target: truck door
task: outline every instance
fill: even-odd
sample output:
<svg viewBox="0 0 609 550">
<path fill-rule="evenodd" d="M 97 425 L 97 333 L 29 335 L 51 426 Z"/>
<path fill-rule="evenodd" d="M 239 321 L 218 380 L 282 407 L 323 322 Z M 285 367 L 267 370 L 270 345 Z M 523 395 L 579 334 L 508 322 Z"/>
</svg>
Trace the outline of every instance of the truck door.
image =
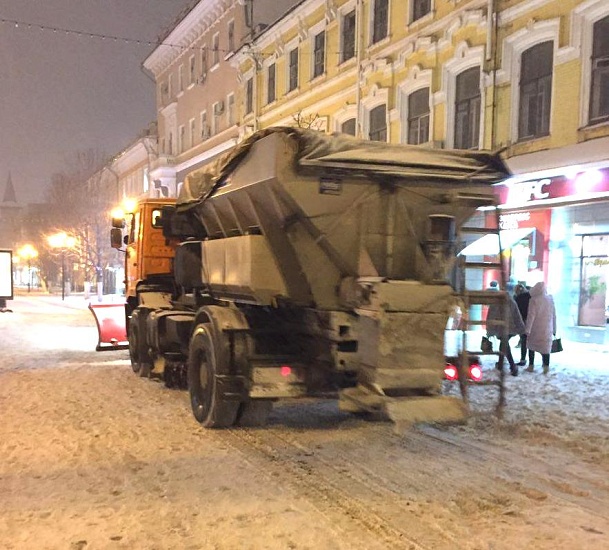
<svg viewBox="0 0 609 550">
<path fill-rule="evenodd" d="M 131 295 L 135 295 L 135 286 L 138 279 L 140 278 L 138 268 L 138 244 L 140 240 L 140 218 L 141 220 L 140 210 L 138 209 L 133 215 L 130 226 L 126 248 L 126 271 L 125 275 L 126 281 L 126 292 L 127 296 Z"/>
</svg>

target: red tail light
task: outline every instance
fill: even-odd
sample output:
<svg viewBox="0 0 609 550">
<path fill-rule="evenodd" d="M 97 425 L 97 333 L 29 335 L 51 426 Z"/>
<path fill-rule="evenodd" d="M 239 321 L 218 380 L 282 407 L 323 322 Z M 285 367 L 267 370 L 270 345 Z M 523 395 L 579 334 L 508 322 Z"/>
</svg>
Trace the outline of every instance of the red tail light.
<svg viewBox="0 0 609 550">
<path fill-rule="evenodd" d="M 289 376 L 292 372 L 292 368 L 288 365 L 282 365 L 280 368 L 280 372 L 283 377 L 285 377 Z"/>
<path fill-rule="evenodd" d="M 445 376 L 447 380 L 453 381 L 458 379 L 458 373 L 457 369 L 454 365 L 450 364 L 447 364 L 444 370 Z"/>
<path fill-rule="evenodd" d="M 469 370 L 469 375 L 470 379 L 476 382 L 477 382 L 481 381 L 482 377 L 482 370 L 479 364 L 471 364 Z"/>
</svg>

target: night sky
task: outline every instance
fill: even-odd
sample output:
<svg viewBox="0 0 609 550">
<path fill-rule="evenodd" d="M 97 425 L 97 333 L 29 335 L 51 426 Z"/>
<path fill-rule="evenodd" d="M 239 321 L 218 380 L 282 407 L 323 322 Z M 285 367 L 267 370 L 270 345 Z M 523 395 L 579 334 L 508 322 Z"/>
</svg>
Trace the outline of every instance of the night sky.
<svg viewBox="0 0 609 550">
<path fill-rule="evenodd" d="M 143 73 L 142 63 L 154 47 L 149 44 L 91 37 L 86 34 L 110 36 L 155 43 L 163 32 L 173 26 L 175 19 L 192 0 L 0 0 L 0 20 L 18 20 L 24 24 L 0 22 L 0 193 L 4 192 L 10 170 L 18 202 L 42 202 L 44 194 L 53 173 L 59 172 L 77 150 L 91 149 L 113 156 L 132 142 L 155 118 L 155 83 Z M 82 32 L 85 36 L 50 30 L 42 30 L 40 26 L 59 28 Z"/>
</svg>

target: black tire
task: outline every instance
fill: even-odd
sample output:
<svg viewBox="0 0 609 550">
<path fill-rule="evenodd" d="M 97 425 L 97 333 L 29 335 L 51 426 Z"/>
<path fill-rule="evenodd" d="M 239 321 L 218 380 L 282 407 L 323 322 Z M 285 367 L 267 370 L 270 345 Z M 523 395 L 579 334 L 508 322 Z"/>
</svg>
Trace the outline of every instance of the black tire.
<svg viewBox="0 0 609 550">
<path fill-rule="evenodd" d="M 190 342 L 187 378 L 192 410 L 197 421 L 207 428 L 226 428 L 235 424 L 240 405 L 239 401 L 227 401 L 221 395 L 217 383 L 216 375 L 225 373 L 228 369 L 224 359 L 228 350 L 221 349 L 222 341 L 215 340 L 211 324 L 201 324 L 196 327 Z"/>
<path fill-rule="evenodd" d="M 241 404 L 239 411 L 237 422 L 238 425 L 244 427 L 261 427 L 266 425 L 273 406 L 273 402 L 269 400 L 253 400 Z"/>
<path fill-rule="evenodd" d="M 129 344 L 129 353 L 131 362 L 131 366 L 134 373 L 139 376 L 149 378 L 151 370 L 151 365 L 146 361 L 147 355 L 144 350 L 145 342 L 142 340 L 139 326 L 140 324 L 140 319 L 138 315 L 134 313 L 129 324 L 128 338 Z"/>
<path fill-rule="evenodd" d="M 138 320 L 136 316 L 133 316 L 129 325 L 128 335 L 129 349 L 129 353 L 131 364 L 132 369 L 135 374 L 139 374 L 140 369 L 139 346 L 139 338 L 137 326 L 137 322 Z"/>
</svg>

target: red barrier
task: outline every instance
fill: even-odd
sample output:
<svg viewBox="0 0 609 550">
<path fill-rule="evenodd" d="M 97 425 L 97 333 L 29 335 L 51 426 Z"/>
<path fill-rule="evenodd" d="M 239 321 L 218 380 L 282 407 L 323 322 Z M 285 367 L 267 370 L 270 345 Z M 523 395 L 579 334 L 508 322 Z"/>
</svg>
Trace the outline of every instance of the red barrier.
<svg viewBox="0 0 609 550">
<path fill-rule="evenodd" d="M 125 318 L 125 305 L 121 303 L 115 304 L 89 304 L 89 309 L 92 313 L 95 319 L 98 330 L 98 343 L 96 347 L 96 351 L 128 349 L 128 342 L 126 333 Z"/>
</svg>

